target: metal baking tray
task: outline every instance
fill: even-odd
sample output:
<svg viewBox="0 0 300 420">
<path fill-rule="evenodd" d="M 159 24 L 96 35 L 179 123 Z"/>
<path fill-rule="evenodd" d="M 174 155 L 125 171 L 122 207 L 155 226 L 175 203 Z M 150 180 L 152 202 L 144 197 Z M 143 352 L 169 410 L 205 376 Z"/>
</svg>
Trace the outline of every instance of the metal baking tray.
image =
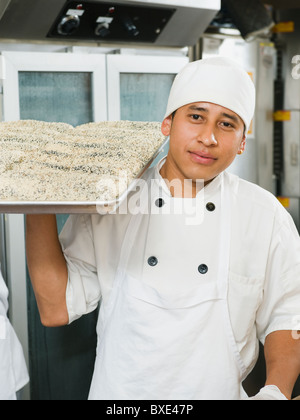
<svg viewBox="0 0 300 420">
<path fill-rule="evenodd" d="M 7 201 L 0 201 L 0 214 L 98 214 L 103 214 L 112 212 L 116 210 L 126 198 L 130 192 L 134 190 L 137 182 L 150 167 L 158 156 L 163 152 L 169 141 L 167 137 L 163 144 L 159 148 L 134 180 L 130 184 L 125 192 L 112 201 L 82 202 L 49 202 L 51 201 L 43 202 L 35 202 L 15 201 L 11 202 Z"/>
</svg>

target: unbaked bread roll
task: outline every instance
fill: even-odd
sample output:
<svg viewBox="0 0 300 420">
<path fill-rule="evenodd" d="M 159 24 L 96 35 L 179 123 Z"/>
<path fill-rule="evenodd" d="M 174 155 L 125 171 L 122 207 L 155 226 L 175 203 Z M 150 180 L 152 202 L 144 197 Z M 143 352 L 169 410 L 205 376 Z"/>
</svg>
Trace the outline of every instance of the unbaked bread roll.
<svg viewBox="0 0 300 420">
<path fill-rule="evenodd" d="M 113 200 L 124 192 L 128 186 L 139 174 L 165 140 L 160 129 L 160 123 L 134 122 L 127 121 L 92 123 L 74 128 L 68 124 L 58 123 L 50 123 L 28 120 L 30 121 L 6 122 L 0 123 L 0 202 L 16 201 L 20 202 L 92 202 Z M 110 189 L 106 186 L 116 186 Z"/>
</svg>

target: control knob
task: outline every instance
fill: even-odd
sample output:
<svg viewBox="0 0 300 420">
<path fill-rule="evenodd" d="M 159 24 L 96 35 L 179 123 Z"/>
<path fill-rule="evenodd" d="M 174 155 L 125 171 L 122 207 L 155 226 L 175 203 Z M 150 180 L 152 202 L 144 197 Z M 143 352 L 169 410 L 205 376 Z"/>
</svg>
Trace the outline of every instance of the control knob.
<svg viewBox="0 0 300 420">
<path fill-rule="evenodd" d="M 68 36 L 72 35 L 76 32 L 80 25 L 80 20 L 79 16 L 75 15 L 70 15 L 63 17 L 63 18 L 59 24 L 57 30 L 60 35 Z"/>
</svg>

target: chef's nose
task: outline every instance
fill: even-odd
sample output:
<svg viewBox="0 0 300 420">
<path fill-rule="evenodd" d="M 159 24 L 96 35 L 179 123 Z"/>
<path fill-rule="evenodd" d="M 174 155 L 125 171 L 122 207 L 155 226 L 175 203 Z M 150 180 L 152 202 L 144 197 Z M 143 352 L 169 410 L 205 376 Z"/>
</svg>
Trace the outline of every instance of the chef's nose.
<svg viewBox="0 0 300 420">
<path fill-rule="evenodd" d="M 217 145 L 218 143 L 215 137 L 213 130 L 209 128 L 206 128 L 208 129 L 201 131 L 198 136 L 198 141 L 204 144 L 206 147 L 214 145 Z"/>
</svg>

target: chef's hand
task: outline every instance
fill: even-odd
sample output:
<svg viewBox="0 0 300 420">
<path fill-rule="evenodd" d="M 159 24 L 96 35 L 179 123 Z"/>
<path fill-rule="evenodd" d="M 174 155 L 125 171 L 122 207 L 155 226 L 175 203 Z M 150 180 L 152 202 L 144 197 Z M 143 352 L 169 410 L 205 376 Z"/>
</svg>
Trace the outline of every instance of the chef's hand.
<svg viewBox="0 0 300 420">
<path fill-rule="evenodd" d="M 288 400 L 281 392 L 277 386 L 270 385 L 261 389 L 261 391 L 255 396 L 251 398 L 246 399 L 248 400 L 255 401 L 288 401 Z"/>
</svg>

